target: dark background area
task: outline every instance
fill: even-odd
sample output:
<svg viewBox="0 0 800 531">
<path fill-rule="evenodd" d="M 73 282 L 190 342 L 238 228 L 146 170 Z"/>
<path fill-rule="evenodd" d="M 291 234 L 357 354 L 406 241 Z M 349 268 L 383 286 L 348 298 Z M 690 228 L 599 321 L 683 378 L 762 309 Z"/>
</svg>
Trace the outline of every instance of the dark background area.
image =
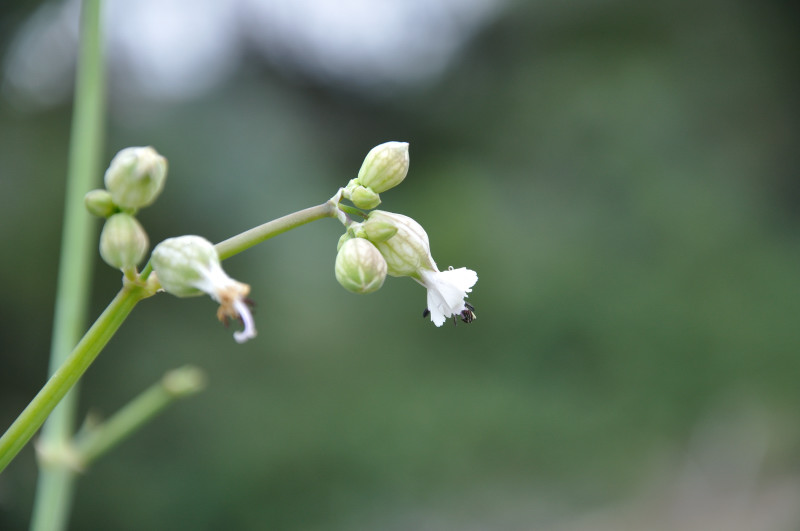
<svg viewBox="0 0 800 531">
<path fill-rule="evenodd" d="M 339 287 L 332 272 L 342 226 L 329 219 L 280 236 L 224 263 L 231 276 L 252 285 L 259 337 L 242 346 L 214 318 L 215 305 L 206 298 L 181 300 L 163 294 L 142 302 L 83 379 L 81 409 L 112 413 L 171 368 L 192 362 L 208 371 L 208 390 L 173 407 L 93 466 L 78 483 L 73 529 L 592 529 L 798 529 L 800 481 L 800 354 L 800 219 L 798 215 L 798 43 L 796 7 L 786 2 L 705 1 L 648 3 L 611 1 L 506 3 L 470 38 L 441 74 L 419 83 L 350 86 L 248 49 L 228 80 L 191 97 L 153 99 L 122 91 L 124 64 L 111 69 L 105 164 L 126 145 L 151 145 L 170 160 L 165 194 L 139 216 L 153 243 L 188 232 L 218 241 L 275 217 L 323 202 L 355 175 L 368 149 L 387 140 L 410 141 L 411 169 L 404 184 L 384 194 L 382 208 L 412 216 L 427 229 L 438 265 L 473 268 L 480 277 L 470 297 L 479 319 L 469 325 L 436 327 L 421 318 L 425 291 L 410 279 L 389 279 L 378 293 L 359 297 Z M 26 106 L 7 90 L 0 104 L 0 425 L 8 426 L 45 381 L 52 318 L 71 107 L 69 98 L 45 107 Z M 26 529 L 36 480 L 35 454 L 30 444 L 0 477 L 0 529 Z M 34 2 L 6 2 L 0 10 L 3 50 L 10 51 L 16 31 L 38 5 Z M 97 259 L 91 316 L 98 315 L 118 289 L 120 276 Z"/>
</svg>

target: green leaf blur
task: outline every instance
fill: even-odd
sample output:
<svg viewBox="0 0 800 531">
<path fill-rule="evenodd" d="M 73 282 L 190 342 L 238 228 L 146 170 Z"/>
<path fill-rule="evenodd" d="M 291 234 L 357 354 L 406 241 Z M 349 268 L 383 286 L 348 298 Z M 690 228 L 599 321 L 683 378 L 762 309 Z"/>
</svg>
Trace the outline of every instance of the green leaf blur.
<svg viewBox="0 0 800 531">
<path fill-rule="evenodd" d="M 82 406 L 109 415 L 171 368 L 190 363 L 206 370 L 208 390 L 178 405 L 96 463 L 79 482 L 72 529 L 335 529 L 628 529 L 612 522 L 627 510 L 641 517 L 647 529 L 687 529 L 662 521 L 658 503 L 684 492 L 673 471 L 734 447 L 734 462 L 752 463 L 755 494 L 781 480 L 800 489 L 800 428 L 795 407 L 800 399 L 800 219 L 798 209 L 797 11 L 782 3 L 698 2 L 510 3 L 436 83 L 370 99 L 256 65 L 202 98 L 152 106 L 136 102 L 112 111 L 106 161 L 124 145 L 152 145 L 169 160 L 170 176 L 160 200 L 138 215 L 153 242 L 189 232 L 216 242 L 282 214 L 323 202 L 355 175 L 368 149 L 390 139 L 410 142 L 411 166 L 405 182 L 382 195 L 382 208 L 412 216 L 426 228 L 438 266 L 470 267 L 480 276 L 468 300 L 476 307 L 476 322 L 436 328 L 422 317 L 426 291 L 410 280 L 389 278 L 381 290 L 365 297 L 348 293 L 334 279 L 335 248 L 342 229 L 335 220 L 323 220 L 278 237 L 224 263 L 227 272 L 252 286 L 259 337 L 239 346 L 215 319 L 213 302 L 161 296 L 142 302 L 83 380 Z M 0 279 L 0 420 L 7 427 L 45 380 L 60 228 L 70 107 L 29 114 L 0 101 Z M 0 478 L 0 529 L 27 529 L 36 472 L 33 449 L 29 445 Z M 120 274 L 102 266 L 98 255 L 93 297 L 96 316 L 119 287 Z M 583 528 L 578 517 L 609 506 L 610 521 Z M 20 2 L 0 11 L 5 28 L 20 21 Z M 717 511 L 710 487 L 699 506 L 713 519 Z M 642 502 L 641 490 L 658 491 Z"/>
</svg>

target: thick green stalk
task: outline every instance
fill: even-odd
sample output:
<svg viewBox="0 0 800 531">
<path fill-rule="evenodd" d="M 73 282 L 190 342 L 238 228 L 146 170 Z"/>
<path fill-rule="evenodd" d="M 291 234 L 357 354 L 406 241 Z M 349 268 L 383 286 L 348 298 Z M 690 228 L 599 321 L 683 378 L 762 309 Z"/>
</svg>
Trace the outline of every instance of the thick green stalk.
<svg viewBox="0 0 800 531">
<path fill-rule="evenodd" d="M 152 269 L 148 263 L 137 281 L 126 281 L 125 286 L 91 327 L 65 361 L 0 439 L 0 473 L 31 438 L 58 403 L 75 384 L 114 334 L 138 301 L 154 294 L 158 286 L 146 281 Z M 338 206 L 338 195 L 325 203 L 287 215 L 244 232 L 216 245 L 221 258 L 228 258 L 272 237 L 315 220 L 331 217 L 341 218 Z M 43 438 L 40 442 L 42 451 L 47 455 L 60 455 L 71 448 L 71 438 L 51 445 Z M 68 458 L 64 463 L 69 464 Z"/>
<path fill-rule="evenodd" d="M 100 25 L 101 0 L 85 0 L 82 8 L 81 35 L 68 167 L 62 243 L 51 348 L 50 373 L 54 373 L 65 361 L 85 330 L 93 260 L 92 243 L 96 241 L 96 225 L 83 207 L 83 197 L 99 181 L 104 119 L 104 69 Z M 74 471 L 64 466 L 41 466 L 31 529 L 47 530 L 64 528 L 68 519 L 73 489 Z M 51 416 L 41 434 L 42 446 L 58 446 L 66 443 L 73 435 L 78 390 L 74 390 L 64 398 Z"/>
<path fill-rule="evenodd" d="M 57 405 L 85 372 L 130 313 L 138 301 L 152 294 L 144 288 L 130 285 L 120 291 L 81 340 L 63 364 L 52 376 L 0 439 L 0 471 L 2 471 L 34 434 Z M 71 444 L 71 437 L 65 441 L 50 442 L 42 439 L 39 443 L 44 455 L 61 455 L 61 451 Z"/>
</svg>

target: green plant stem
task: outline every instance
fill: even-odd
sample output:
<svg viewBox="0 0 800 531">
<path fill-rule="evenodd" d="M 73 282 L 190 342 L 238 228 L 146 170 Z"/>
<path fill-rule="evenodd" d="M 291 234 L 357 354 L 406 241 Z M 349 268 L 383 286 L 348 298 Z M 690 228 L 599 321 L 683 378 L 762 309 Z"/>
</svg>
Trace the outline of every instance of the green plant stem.
<svg viewBox="0 0 800 531">
<path fill-rule="evenodd" d="M 145 288 L 129 285 L 121 290 L 87 332 L 63 364 L 52 376 L 0 439 L 0 471 L 2 471 L 34 434 L 57 405 L 88 368 L 127 317 L 138 302 L 150 294 Z M 45 453 L 59 447 L 43 439 L 39 443 Z M 59 446 L 68 442 L 58 441 Z"/>
<path fill-rule="evenodd" d="M 139 282 L 126 282 L 124 287 L 88 331 L 65 361 L 0 439 L 0 473 L 38 429 L 56 405 L 74 385 L 114 334 L 138 301 L 154 294 L 155 287 L 144 282 L 152 269 L 147 265 L 139 278 Z M 339 217 L 338 196 L 325 203 L 290 214 L 251 229 L 218 244 L 217 249 L 222 258 L 228 258 L 272 237 L 315 220 L 331 217 Z M 43 438 L 41 447 L 47 451 L 48 446 Z M 59 444 L 69 444 L 59 440 Z"/>
<path fill-rule="evenodd" d="M 185 366 L 169 372 L 158 382 L 143 392 L 102 424 L 90 427 L 78 434 L 74 447 L 76 460 L 84 468 L 134 432 L 176 400 L 190 396 L 202 390 L 205 384 L 205 376 L 201 370 L 193 366 Z"/>
<path fill-rule="evenodd" d="M 94 187 L 99 175 L 103 133 L 105 92 L 104 71 L 100 14 L 102 0 L 85 0 L 82 7 L 81 35 L 68 166 L 61 254 L 60 258 L 50 361 L 50 374 L 54 373 L 62 365 L 85 330 L 93 262 L 91 249 L 96 231 L 95 224 L 83 207 L 83 196 Z M 31 529 L 60 529 L 66 527 L 72 497 L 74 472 L 64 466 L 41 467 Z M 77 403 L 77 390 L 73 390 L 62 401 L 49 420 L 41 435 L 42 445 L 59 445 L 69 440 L 73 435 L 75 414 Z"/>
<path fill-rule="evenodd" d="M 318 219 L 337 216 L 338 208 L 336 201 L 331 200 L 323 204 L 305 209 L 276 219 L 258 226 L 218 243 L 215 247 L 221 260 L 228 258 L 270 238 Z"/>
</svg>

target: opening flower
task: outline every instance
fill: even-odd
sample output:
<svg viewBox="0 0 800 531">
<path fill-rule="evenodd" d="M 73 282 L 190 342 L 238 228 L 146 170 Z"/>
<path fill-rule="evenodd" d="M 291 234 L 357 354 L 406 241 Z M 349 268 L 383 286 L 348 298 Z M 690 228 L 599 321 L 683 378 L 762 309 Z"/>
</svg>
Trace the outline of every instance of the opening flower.
<svg viewBox="0 0 800 531">
<path fill-rule="evenodd" d="M 475 317 L 473 309 L 464 300 L 478 279 L 476 272 L 464 267 L 456 269 L 450 269 L 445 271 L 429 270 L 421 270 L 422 279 L 420 283 L 427 288 L 427 310 L 430 314 L 431 319 L 437 327 L 442 325 L 449 316 L 461 317 L 463 322 L 471 322 Z"/>
<path fill-rule="evenodd" d="M 429 314 L 432 321 L 438 328 L 451 316 L 460 317 L 466 322 L 471 322 L 475 317 L 473 309 L 464 300 L 478 279 L 477 273 L 464 267 L 440 271 L 431 255 L 428 236 L 422 226 L 410 217 L 399 214 L 376 210 L 370 213 L 363 225 L 365 235 L 381 253 L 386 261 L 388 274 L 392 276 L 409 276 L 427 289 L 427 309 L 425 315 Z"/>
<path fill-rule="evenodd" d="M 218 319 L 226 324 L 229 318 L 240 320 L 245 329 L 234 333 L 234 339 L 241 344 L 257 335 L 247 297 L 250 291 L 250 286 L 230 278 L 222 269 L 218 255 L 212 243 L 199 236 L 182 236 L 165 240 L 156 246 L 152 255 L 153 268 L 163 289 L 168 292 L 179 297 L 186 297 L 207 294 L 220 305 L 217 314 Z"/>
</svg>

